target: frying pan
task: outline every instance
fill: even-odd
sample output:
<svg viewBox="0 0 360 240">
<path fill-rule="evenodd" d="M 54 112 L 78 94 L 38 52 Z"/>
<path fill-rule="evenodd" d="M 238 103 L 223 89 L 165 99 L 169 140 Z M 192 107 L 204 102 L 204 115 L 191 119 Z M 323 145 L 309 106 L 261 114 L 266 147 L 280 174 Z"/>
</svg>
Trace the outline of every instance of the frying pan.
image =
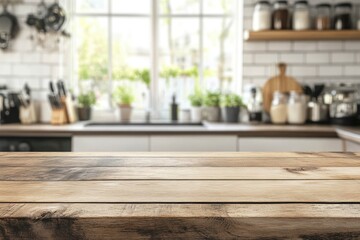
<svg viewBox="0 0 360 240">
<path fill-rule="evenodd" d="M 8 48 L 9 43 L 11 39 L 15 38 L 19 31 L 19 26 L 17 18 L 13 15 L 7 11 L 7 5 L 3 4 L 3 13 L 0 14 L 0 49 L 4 49 Z"/>
</svg>

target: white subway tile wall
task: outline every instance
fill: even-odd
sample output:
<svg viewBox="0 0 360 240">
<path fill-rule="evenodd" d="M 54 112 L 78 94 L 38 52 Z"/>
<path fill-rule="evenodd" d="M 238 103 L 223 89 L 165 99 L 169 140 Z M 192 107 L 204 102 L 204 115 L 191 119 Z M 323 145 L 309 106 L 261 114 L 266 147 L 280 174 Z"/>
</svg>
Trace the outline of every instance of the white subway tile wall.
<svg viewBox="0 0 360 240">
<path fill-rule="evenodd" d="M 21 3 L 9 6 L 9 11 L 15 14 L 18 18 L 21 30 L 17 38 L 11 42 L 11 45 L 9 49 L 5 51 L 0 50 L 0 85 L 6 84 L 10 89 L 17 90 L 22 87 L 27 82 L 33 90 L 35 98 L 43 96 L 42 92 L 48 91 L 48 82 L 51 80 L 56 80 L 61 77 L 59 74 L 59 67 L 65 75 L 61 74 L 67 81 L 70 78 L 66 75 L 69 66 L 66 64 L 61 64 L 61 62 L 69 62 L 60 60 L 65 58 L 65 51 L 60 51 L 59 48 L 51 51 L 38 47 L 31 39 L 33 32 L 25 23 L 28 14 L 36 12 L 37 6 L 41 0 L 22 0 Z M 46 0 L 47 3 L 53 3 L 55 0 Z"/>
<path fill-rule="evenodd" d="M 261 42 L 244 42 L 244 57 L 243 84 L 253 84 L 261 86 L 271 77 L 277 73 L 275 66 L 279 61 L 285 62 L 289 65 L 288 70 L 288 74 L 296 78 L 299 82 L 308 84 L 321 83 L 360 83 L 360 41 L 314 41 L 270 42 L 265 41 Z M 244 0 L 244 30 L 251 29 L 252 25 L 252 14 L 257 0 Z M 342 1 L 340 0 L 312 0 L 308 1 L 313 5 L 320 3 L 327 2 L 334 4 Z M 360 0 L 353 0 L 353 4 L 359 4 Z M 288 3 L 293 4 L 295 0 L 292 0 Z"/>
<path fill-rule="evenodd" d="M 262 86 L 266 80 L 277 73 L 275 66 L 280 60 L 289 64 L 288 73 L 303 83 L 317 83 L 315 82 L 335 83 L 346 82 L 344 83 L 360 82 L 360 41 L 336 41 L 332 42 L 322 41 L 317 41 L 305 42 L 301 41 L 285 42 L 245 42 L 243 51 L 244 59 L 243 84 L 252 83 Z M 21 4 L 17 4 L 9 8 L 18 16 L 21 27 L 21 31 L 18 37 L 12 44 L 11 49 L 5 52 L 0 50 L 0 84 L 7 84 L 10 88 L 17 89 L 27 82 L 33 88 L 35 92 L 47 91 L 48 83 L 50 79 L 54 80 L 58 78 L 61 73 L 65 73 L 65 80 L 70 79 L 69 72 L 70 65 L 66 64 L 71 61 L 63 61 L 66 63 L 61 64 L 61 58 L 66 59 L 70 55 L 69 51 L 49 51 L 35 47 L 30 38 L 32 30 L 25 25 L 26 15 L 36 11 L 36 7 L 40 0 L 23 0 Z M 253 9 L 257 0 L 244 0 L 244 29 L 251 29 Z M 317 4 L 325 0 L 310 0 L 311 4 Z M 326 0 L 325 2 L 335 3 L 340 1 L 334 0 Z M 52 3 L 54 0 L 46 0 L 46 2 Z M 360 1 L 353 0 L 354 4 Z M 69 49 L 69 46 L 63 49 Z"/>
</svg>

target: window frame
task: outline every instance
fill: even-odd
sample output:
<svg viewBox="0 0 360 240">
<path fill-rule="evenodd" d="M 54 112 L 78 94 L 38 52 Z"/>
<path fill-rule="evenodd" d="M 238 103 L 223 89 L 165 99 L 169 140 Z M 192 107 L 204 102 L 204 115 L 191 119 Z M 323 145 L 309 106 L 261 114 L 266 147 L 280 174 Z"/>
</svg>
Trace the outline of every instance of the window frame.
<svg viewBox="0 0 360 240">
<path fill-rule="evenodd" d="M 108 68 L 109 66 L 108 79 L 109 103 L 110 109 L 101 109 L 113 112 L 115 109 L 112 103 L 112 96 L 111 96 L 113 81 L 112 73 L 113 65 L 112 53 L 113 41 L 112 33 L 113 21 L 115 17 L 148 18 L 151 22 L 150 61 L 151 61 L 150 68 L 151 81 L 150 88 L 150 103 L 151 117 L 155 119 L 160 119 L 164 118 L 162 111 L 163 102 L 160 98 L 159 83 L 160 79 L 159 52 L 159 22 L 161 18 L 196 18 L 199 22 L 199 52 L 200 56 L 199 67 L 199 72 L 200 86 L 204 85 L 204 51 L 203 47 L 204 41 L 204 19 L 207 18 L 233 17 L 235 30 L 235 47 L 234 52 L 237 53 L 233 63 L 233 79 L 236 92 L 241 93 L 242 89 L 243 57 L 242 51 L 243 47 L 243 5 L 240 0 L 235 0 L 236 4 L 234 14 L 208 14 L 203 12 L 205 0 L 199 0 L 200 14 L 160 14 L 159 5 L 160 0 L 151 0 L 151 11 L 147 14 L 140 14 L 112 13 L 112 0 L 108 0 L 108 8 L 106 13 L 80 13 L 76 12 L 76 0 L 69 0 L 68 4 L 70 11 L 71 29 L 76 37 L 77 31 L 74 19 L 80 17 L 105 17 L 108 22 L 108 50 Z M 71 86 L 76 90 L 79 85 L 79 80 L 75 73 L 77 37 L 72 38 L 70 60 L 71 66 L 69 67 L 70 71 Z"/>
</svg>

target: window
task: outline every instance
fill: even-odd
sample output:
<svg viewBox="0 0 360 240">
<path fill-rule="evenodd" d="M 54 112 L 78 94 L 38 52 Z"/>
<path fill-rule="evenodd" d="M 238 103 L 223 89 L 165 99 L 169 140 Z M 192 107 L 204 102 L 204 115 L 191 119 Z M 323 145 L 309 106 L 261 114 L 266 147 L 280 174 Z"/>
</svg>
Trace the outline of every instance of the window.
<svg viewBox="0 0 360 240">
<path fill-rule="evenodd" d="M 114 104 L 111 97 L 114 89 L 120 86 L 124 86 L 135 94 L 136 100 L 134 107 L 139 110 L 153 109 L 158 113 L 166 112 L 172 97 L 175 93 L 182 108 L 189 108 L 188 96 L 197 89 L 204 91 L 209 90 L 220 90 L 227 91 L 240 85 L 237 75 L 238 57 L 239 52 L 237 41 L 239 36 L 237 28 L 238 0 L 89 0 L 74 0 L 73 5 L 74 38 L 75 43 L 74 60 L 74 79 L 81 90 L 94 89 L 99 99 L 97 108 L 113 108 Z"/>
</svg>

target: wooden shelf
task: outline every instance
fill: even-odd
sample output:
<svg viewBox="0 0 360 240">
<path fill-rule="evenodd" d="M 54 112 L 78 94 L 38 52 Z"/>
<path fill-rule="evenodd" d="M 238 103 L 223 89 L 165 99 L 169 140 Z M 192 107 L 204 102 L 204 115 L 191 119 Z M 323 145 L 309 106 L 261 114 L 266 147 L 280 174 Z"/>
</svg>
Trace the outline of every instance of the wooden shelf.
<svg viewBox="0 0 360 240">
<path fill-rule="evenodd" d="M 318 31 L 314 30 L 308 31 L 302 31 L 285 30 L 281 31 L 257 31 L 259 32 L 251 31 L 245 31 L 244 35 L 245 41 L 295 41 L 299 40 L 304 41 L 314 41 L 321 40 L 325 41 L 346 40 L 360 40 L 360 30 L 356 30 L 336 31 L 333 30 L 329 31 Z"/>
</svg>

